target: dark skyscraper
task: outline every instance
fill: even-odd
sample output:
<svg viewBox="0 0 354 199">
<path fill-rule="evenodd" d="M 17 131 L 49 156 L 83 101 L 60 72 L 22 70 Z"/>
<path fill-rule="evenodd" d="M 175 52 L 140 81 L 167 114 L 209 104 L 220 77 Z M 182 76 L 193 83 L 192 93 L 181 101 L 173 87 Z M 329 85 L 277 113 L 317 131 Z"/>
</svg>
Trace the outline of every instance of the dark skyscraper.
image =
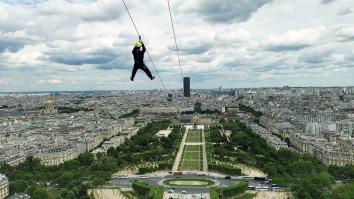
<svg viewBox="0 0 354 199">
<path fill-rule="evenodd" d="M 191 93 L 190 92 L 190 77 L 184 77 L 183 81 L 184 89 L 184 97 L 190 97 Z"/>
</svg>

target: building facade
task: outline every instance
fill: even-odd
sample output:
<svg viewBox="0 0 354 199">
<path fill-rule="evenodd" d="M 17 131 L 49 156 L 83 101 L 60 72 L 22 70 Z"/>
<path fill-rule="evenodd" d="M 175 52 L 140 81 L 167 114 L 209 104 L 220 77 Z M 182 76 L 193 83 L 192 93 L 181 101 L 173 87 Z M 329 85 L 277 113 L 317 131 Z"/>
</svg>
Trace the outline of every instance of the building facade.
<svg viewBox="0 0 354 199">
<path fill-rule="evenodd" d="M 0 199 L 2 199 L 6 198 L 9 194 L 9 182 L 8 178 L 4 175 L 0 174 Z"/>
<path fill-rule="evenodd" d="M 190 85 L 190 77 L 184 77 L 183 81 L 184 89 L 184 97 L 189 97 L 191 96 Z"/>
</svg>

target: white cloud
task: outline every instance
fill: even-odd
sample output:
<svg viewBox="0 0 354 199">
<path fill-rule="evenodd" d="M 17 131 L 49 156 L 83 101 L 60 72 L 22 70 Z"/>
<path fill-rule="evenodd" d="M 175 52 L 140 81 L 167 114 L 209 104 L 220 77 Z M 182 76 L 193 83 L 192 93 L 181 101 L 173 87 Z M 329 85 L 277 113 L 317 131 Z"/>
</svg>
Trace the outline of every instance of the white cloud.
<svg viewBox="0 0 354 199">
<path fill-rule="evenodd" d="M 340 28 L 336 33 L 336 37 L 337 36 L 342 40 L 354 40 L 354 27 L 344 27 Z"/>
<path fill-rule="evenodd" d="M 271 35 L 265 43 L 265 50 L 276 51 L 298 50 L 314 45 L 317 42 L 324 37 L 327 31 L 327 28 L 323 26 L 318 26 L 320 27 L 297 30 L 292 30 L 283 35 Z"/>
</svg>

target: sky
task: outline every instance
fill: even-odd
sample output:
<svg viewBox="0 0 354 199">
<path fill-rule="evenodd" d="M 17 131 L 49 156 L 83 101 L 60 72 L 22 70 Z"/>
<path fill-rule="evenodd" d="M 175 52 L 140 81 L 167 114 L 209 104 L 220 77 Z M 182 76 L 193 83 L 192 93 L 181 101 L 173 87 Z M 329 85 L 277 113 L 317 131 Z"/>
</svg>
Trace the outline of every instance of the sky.
<svg viewBox="0 0 354 199">
<path fill-rule="evenodd" d="M 126 0 L 127 5 L 160 75 L 168 90 L 182 87 L 182 75 L 191 77 L 191 88 L 216 88 L 220 86 L 224 88 L 293 86 L 354 86 L 354 5 L 352 0 L 202 0 L 170 0 L 180 54 L 182 74 L 179 67 L 175 49 L 173 34 L 166 0 Z M 20 91 L 103 90 L 134 90 L 163 88 L 161 81 L 157 78 L 151 82 L 140 69 L 133 83 L 129 80 L 133 63 L 131 51 L 138 38 L 121 0 L 0 0 L 0 91 Z M 146 64 L 156 76 L 156 72 L 146 55 Z"/>
</svg>

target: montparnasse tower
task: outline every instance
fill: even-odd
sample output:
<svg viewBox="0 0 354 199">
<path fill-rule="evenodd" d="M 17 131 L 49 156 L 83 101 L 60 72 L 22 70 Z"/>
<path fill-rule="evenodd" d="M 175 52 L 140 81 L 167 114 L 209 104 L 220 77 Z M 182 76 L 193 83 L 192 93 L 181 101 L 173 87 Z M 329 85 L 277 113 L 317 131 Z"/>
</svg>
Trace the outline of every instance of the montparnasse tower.
<svg viewBox="0 0 354 199">
<path fill-rule="evenodd" d="M 46 101 L 44 109 L 40 112 L 43 114 L 54 114 L 58 113 L 58 109 L 55 109 L 54 104 L 54 100 L 52 96 L 50 96 L 46 99 L 48 100 Z"/>
</svg>

